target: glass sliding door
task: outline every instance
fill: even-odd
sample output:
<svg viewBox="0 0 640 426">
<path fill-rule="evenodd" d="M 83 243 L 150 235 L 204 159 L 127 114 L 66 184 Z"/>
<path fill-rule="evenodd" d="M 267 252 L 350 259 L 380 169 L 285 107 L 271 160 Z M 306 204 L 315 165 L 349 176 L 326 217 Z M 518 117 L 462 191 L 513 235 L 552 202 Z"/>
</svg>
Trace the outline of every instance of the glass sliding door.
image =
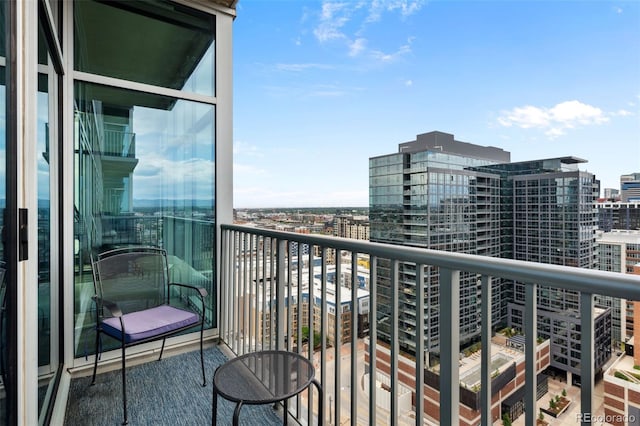
<svg viewBox="0 0 640 426">
<path fill-rule="evenodd" d="M 10 241 L 15 241 L 17 234 L 7 226 L 11 221 L 10 209 L 15 212 L 17 208 L 15 183 L 16 179 L 16 126 L 10 126 L 9 111 L 15 118 L 16 110 L 15 93 L 11 93 L 10 82 L 15 81 L 15 53 L 10 50 L 16 46 L 11 43 L 10 34 L 16 31 L 15 10 L 9 6 L 8 2 L 0 2 L 0 176 L 0 425 L 16 424 L 17 398 L 17 382 L 15 372 L 17 365 L 16 353 L 17 327 L 17 314 L 15 306 L 15 275 L 17 260 L 15 244 Z"/>
<path fill-rule="evenodd" d="M 7 410 L 8 396 L 11 391 L 8 387 L 7 377 L 6 373 L 8 366 L 8 333 L 12 323 L 8 317 L 6 284 L 7 283 L 5 250 L 4 249 L 6 239 L 3 236 L 0 240 L 0 425 L 7 424 Z M 6 70 L 5 39 L 5 30 L 4 1 L 0 5 L 2 12 L 1 31 L 0 58 L 1 62 L 0 71 L 0 160 L 3 163 L 0 168 L 0 229 L 4 229 L 4 219 L 6 212 L 6 163 L 7 159 L 6 152 L 7 131 L 6 126 Z"/>
<path fill-rule="evenodd" d="M 34 206 L 37 210 L 35 223 L 30 223 L 29 236 L 38 236 L 30 242 L 37 245 L 37 257 L 32 261 L 37 262 L 37 311 L 31 313 L 37 322 L 38 406 L 39 424 L 48 424 L 56 391 L 55 385 L 60 373 L 60 346 L 59 335 L 60 290 L 59 260 L 60 216 L 58 208 L 63 192 L 52 189 L 57 187 L 60 169 L 59 142 L 60 134 L 59 87 L 62 60 L 56 27 L 60 22 L 55 22 L 59 11 L 60 3 L 44 1 L 40 3 L 38 15 L 38 65 L 36 101 L 37 114 L 35 119 L 36 129 L 35 150 L 29 150 L 35 154 L 35 158 L 29 159 L 29 163 L 35 165 L 35 170 L 26 171 L 36 176 L 36 198 Z"/>
</svg>

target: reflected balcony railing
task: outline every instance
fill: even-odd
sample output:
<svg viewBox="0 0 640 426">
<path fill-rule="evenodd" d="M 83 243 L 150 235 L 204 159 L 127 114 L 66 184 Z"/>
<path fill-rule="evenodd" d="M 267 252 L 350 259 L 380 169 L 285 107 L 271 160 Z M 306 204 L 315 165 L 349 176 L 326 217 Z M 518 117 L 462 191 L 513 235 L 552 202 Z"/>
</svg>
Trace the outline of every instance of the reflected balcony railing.
<svg viewBox="0 0 640 426">
<path fill-rule="evenodd" d="M 551 341 L 538 336 L 538 288 L 547 286 L 579 293 L 580 359 L 581 392 L 577 402 L 585 420 L 594 412 L 594 378 L 596 374 L 596 340 L 594 323 L 602 312 L 595 305 L 595 294 L 640 301 L 640 277 L 578 268 L 431 250 L 317 235 L 299 234 L 232 225 L 221 225 L 219 325 L 220 339 L 237 355 L 264 349 L 283 349 L 299 352 L 313 361 L 324 390 L 324 416 L 326 424 L 459 424 L 492 424 L 502 416 L 498 394 L 510 396 L 520 388 L 525 425 L 536 425 L 539 414 L 535 406 L 547 387 L 541 372 L 549 366 Z M 492 303 L 481 303 L 476 330 L 478 341 L 476 351 L 469 355 L 461 351 L 461 298 L 461 277 L 476 276 L 478 291 L 482 301 L 492 301 L 498 283 L 515 282 L 524 287 L 522 327 L 518 339 L 506 339 L 507 346 L 496 347 Z M 303 424 L 317 424 L 317 408 L 312 395 L 302 394 L 288 404 L 290 414 Z M 415 271 L 414 291 L 406 293 L 399 289 L 407 286 L 407 274 L 399 279 L 404 268 Z M 402 322 L 408 305 L 413 308 L 411 330 Z M 465 354 L 479 362 L 477 368 L 465 370 Z M 435 290 L 429 275 L 435 268 L 439 271 Z M 437 365 L 426 354 L 435 349 L 440 358 Z M 428 306 L 428 300 L 439 301 L 438 306 Z"/>
</svg>

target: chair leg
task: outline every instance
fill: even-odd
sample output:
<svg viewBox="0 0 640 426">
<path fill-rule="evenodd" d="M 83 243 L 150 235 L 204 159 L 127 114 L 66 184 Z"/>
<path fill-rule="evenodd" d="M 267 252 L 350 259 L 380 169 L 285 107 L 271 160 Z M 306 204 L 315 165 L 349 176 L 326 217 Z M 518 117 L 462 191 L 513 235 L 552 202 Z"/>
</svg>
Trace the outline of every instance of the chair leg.
<svg viewBox="0 0 640 426">
<path fill-rule="evenodd" d="M 127 397 L 126 390 L 126 366 L 125 347 L 124 340 L 122 343 L 122 380 L 123 400 L 123 404 L 124 418 L 123 425 L 128 425 Z"/>
<path fill-rule="evenodd" d="M 167 337 L 163 338 L 162 343 L 160 354 L 158 360 L 159 362 L 162 358 L 163 352 L 165 344 L 166 338 Z"/>
<path fill-rule="evenodd" d="M 91 385 L 95 384 L 97 368 L 98 361 L 99 355 L 99 340 L 100 332 L 98 328 L 96 326 L 96 337 L 95 352 L 95 356 L 93 373 L 92 378 Z"/>
<path fill-rule="evenodd" d="M 200 339 L 200 350 L 201 364 L 203 381 L 202 387 L 206 387 L 206 379 L 204 362 L 203 351 L 203 338 L 204 324 L 204 320 L 201 324 Z"/>
</svg>

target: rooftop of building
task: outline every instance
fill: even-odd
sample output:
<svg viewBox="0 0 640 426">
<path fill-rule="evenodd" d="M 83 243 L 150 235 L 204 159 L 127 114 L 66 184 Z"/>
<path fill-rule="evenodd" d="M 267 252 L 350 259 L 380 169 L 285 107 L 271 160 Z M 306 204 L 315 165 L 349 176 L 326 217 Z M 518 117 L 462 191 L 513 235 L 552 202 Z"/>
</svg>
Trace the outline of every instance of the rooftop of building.
<svg viewBox="0 0 640 426">
<path fill-rule="evenodd" d="M 430 150 L 438 150 L 443 152 L 484 159 L 500 162 L 510 162 L 510 152 L 506 151 L 501 148 L 490 146 L 483 146 L 461 141 L 455 140 L 454 135 L 439 131 L 433 131 L 428 133 L 418 134 L 415 141 L 411 141 L 399 144 L 398 149 L 398 153 L 412 153 Z"/>
<path fill-rule="evenodd" d="M 640 244 L 640 230 L 622 230 L 614 229 L 608 232 L 597 232 L 596 237 L 596 241 L 599 243 L 619 243 L 636 244 Z"/>
</svg>

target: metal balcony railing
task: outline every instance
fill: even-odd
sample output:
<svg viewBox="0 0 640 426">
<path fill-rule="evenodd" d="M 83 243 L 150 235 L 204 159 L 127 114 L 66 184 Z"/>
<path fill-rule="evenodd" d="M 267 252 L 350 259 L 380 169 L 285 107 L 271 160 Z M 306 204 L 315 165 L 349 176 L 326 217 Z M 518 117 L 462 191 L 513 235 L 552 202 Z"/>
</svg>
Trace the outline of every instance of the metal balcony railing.
<svg viewBox="0 0 640 426">
<path fill-rule="evenodd" d="M 492 279 L 514 280 L 525 285 L 524 343 L 520 348 L 524 353 L 525 425 L 536 425 L 537 380 L 538 376 L 537 290 L 540 285 L 580 292 L 581 360 L 580 413 L 593 413 L 594 365 L 594 294 L 640 301 L 640 277 L 630 275 L 408 247 L 323 236 L 273 231 L 233 225 L 221 225 L 220 339 L 238 355 L 261 349 L 288 349 L 303 354 L 316 362 L 317 375 L 324 387 L 325 415 L 328 424 L 378 424 L 385 415 L 395 423 L 403 416 L 399 411 L 400 401 L 406 403 L 407 379 L 399 373 L 406 359 L 400 352 L 407 346 L 398 339 L 401 331 L 416 336 L 425 336 L 425 320 L 431 325 L 434 315 L 439 315 L 439 412 L 436 420 L 427 418 L 422 409 L 425 396 L 425 373 L 434 381 L 423 356 L 415 356 L 415 380 L 412 388 L 414 412 L 404 423 L 418 424 L 458 424 L 461 412 L 460 360 L 460 305 L 461 275 L 477 274 L 482 301 L 492 301 Z M 482 425 L 491 425 L 496 420 L 492 413 L 492 383 L 496 383 L 492 363 L 492 303 L 482 302 L 480 316 L 481 337 L 479 399 Z M 415 273 L 414 291 L 416 320 L 410 330 L 399 329 L 407 276 L 400 280 L 400 272 L 407 263 Z M 317 407 L 313 406 L 313 395 L 307 395 L 308 400 L 289 404 L 290 413 L 302 423 L 316 424 Z M 368 300 L 361 298 L 357 270 L 369 262 Z M 424 294 L 432 291 L 424 277 L 426 267 L 438 267 L 439 281 L 437 294 Z M 375 339 L 383 325 L 391 332 L 383 357 L 378 350 L 383 344 Z M 384 294 L 378 294 L 378 271 L 382 271 L 390 284 Z M 382 362 L 389 364 L 387 380 L 381 384 L 375 373 Z M 356 355 L 363 334 L 370 336 L 365 346 L 364 360 Z M 424 354 L 426 347 L 423 339 L 415 339 L 415 354 Z M 377 391 L 367 391 L 381 387 L 389 391 L 389 401 L 382 401 Z M 362 372 L 365 359 L 370 373 L 366 383 L 359 382 Z M 439 307 L 425 306 L 425 300 L 435 300 L 439 300 Z M 341 311 L 345 318 L 336 320 Z"/>
</svg>

